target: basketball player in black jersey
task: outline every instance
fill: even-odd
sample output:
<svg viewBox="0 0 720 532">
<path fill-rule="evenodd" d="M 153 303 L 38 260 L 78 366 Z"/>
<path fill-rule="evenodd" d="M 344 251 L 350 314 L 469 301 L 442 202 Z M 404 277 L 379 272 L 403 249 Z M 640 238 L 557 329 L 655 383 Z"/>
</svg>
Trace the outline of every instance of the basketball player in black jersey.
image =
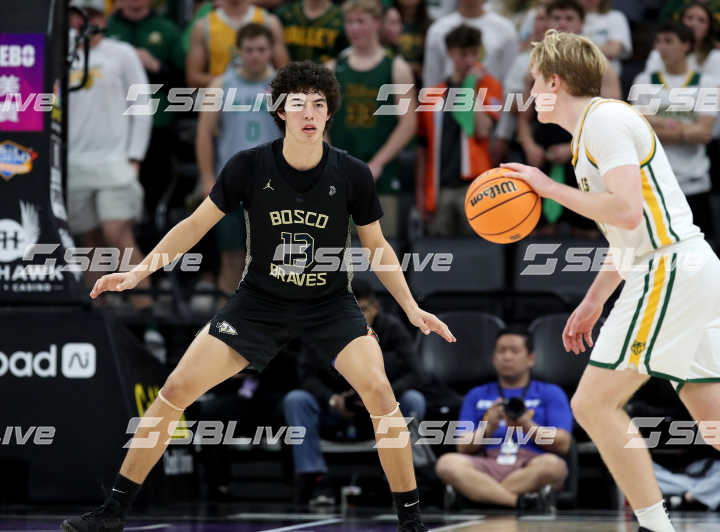
<svg viewBox="0 0 720 532">
<path fill-rule="evenodd" d="M 194 246 L 225 214 L 234 211 L 242 201 L 246 214 L 247 236 L 247 259 L 244 273 L 235 294 L 197 335 L 144 416 L 162 419 L 150 429 L 138 428 L 133 439 L 147 438 L 150 431 L 166 434 L 169 423 L 178 421 L 184 410 L 209 389 L 250 365 L 261 371 L 289 339 L 298 335 L 312 340 L 360 396 L 374 423 L 377 439 L 390 438 L 407 442 L 403 448 L 378 448 L 379 456 L 393 493 L 401 532 L 427 531 L 422 522 L 407 430 L 385 373 L 382 353 L 350 289 L 350 274 L 342 268 L 318 268 L 318 251 L 333 248 L 342 250 L 349 244 L 349 222 L 353 219 L 362 245 L 374 256 L 382 252 L 380 264 L 396 266 L 376 273 L 407 315 L 409 321 L 426 334 L 435 331 L 450 343 L 456 340 L 443 321 L 419 308 L 408 288 L 394 252 L 383 236 L 379 221 L 382 214 L 371 173 L 365 163 L 322 142 L 325 129 L 339 102 L 339 89 L 333 73 L 321 66 L 305 62 L 292 63 L 279 72 L 272 84 L 272 102 L 285 95 L 285 102 L 272 114 L 285 133 L 284 138 L 234 155 L 225 165 L 208 197 L 193 214 L 171 229 L 140 265 L 127 272 L 107 275 L 98 280 L 90 294 L 94 299 L 104 292 L 132 289 L 138 282 Z M 118 532 L 123 529 L 126 512 L 146 476 L 165 451 L 166 441 L 161 436 L 153 448 L 129 448 L 108 500 L 95 511 L 62 522 L 65 532 Z"/>
</svg>

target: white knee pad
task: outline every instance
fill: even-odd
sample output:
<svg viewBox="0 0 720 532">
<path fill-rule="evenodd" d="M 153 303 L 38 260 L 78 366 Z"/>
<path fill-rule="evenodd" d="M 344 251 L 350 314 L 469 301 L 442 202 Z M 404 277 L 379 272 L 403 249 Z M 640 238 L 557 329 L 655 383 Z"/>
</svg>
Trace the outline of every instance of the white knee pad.
<svg viewBox="0 0 720 532">
<path fill-rule="evenodd" d="M 387 417 L 393 417 L 399 409 L 399 402 L 396 402 L 396 405 L 394 409 L 388 413 L 384 415 L 374 415 L 370 414 L 371 419 L 381 419 Z"/>
<path fill-rule="evenodd" d="M 161 390 L 159 391 L 158 392 L 158 398 L 167 405 L 177 411 L 183 412 L 185 410 L 182 408 L 178 407 L 172 403 L 164 397 Z"/>
</svg>

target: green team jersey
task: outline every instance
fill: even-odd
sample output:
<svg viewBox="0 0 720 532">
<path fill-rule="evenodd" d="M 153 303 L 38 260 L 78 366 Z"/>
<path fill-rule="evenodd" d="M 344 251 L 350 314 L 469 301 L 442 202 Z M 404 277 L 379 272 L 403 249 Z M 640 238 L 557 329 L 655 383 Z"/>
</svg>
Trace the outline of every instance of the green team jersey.
<svg viewBox="0 0 720 532">
<path fill-rule="evenodd" d="M 398 47 L 398 53 L 409 63 L 415 63 L 422 64 L 424 53 L 424 33 L 418 25 L 411 23 L 406 23 L 399 38 Z"/>
<path fill-rule="evenodd" d="M 131 21 L 126 19 L 119 10 L 109 18 L 106 35 L 110 37 L 127 43 L 136 48 L 145 49 L 161 63 L 161 69 L 155 73 L 146 71 L 150 83 L 158 83 L 164 86 L 153 96 L 159 99 L 158 111 L 153 115 L 153 127 L 168 127 L 173 123 L 174 113 L 163 112 L 168 105 L 167 98 L 168 87 L 180 80 L 185 67 L 185 54 L 181 44 L 181 32 L 172 21 L 152 11 L 147 17 L 139 21 Z"/>
<path fill-rule="evenodd" d="M 397 117 L 393 115 L 374 115 L 375 111 L 382 105 L 396 103 L 391 100 L 380 102 L 376 99 L 381 85 L 392 83 L 392 74 L 393 56 L 388 50 L 382 60 L 371 71 L 353 71 L 348 62 L 349 53 L 344 53 L 338 59 L 335 66 L 335 74 L 340 86 L 341 96 L 341 104 L 334 116 L 330 132 L 330 137 L 333 145 L 344 150 L 367 164 L 388 139 L 398 123 Z M 385 166 L 382 174 L 377 182 L 377 193 L 397 192 L 400 188 L 397 173 L 397 162 L 393 160 Z"/>
<path fill-rule="evenodd" d="M 310 60 L 321 63 L 337 57 L 343 49 L 350 45 L 344 33 L 344 21 L 342 12 L 339 6 L 331 4 L 323 14 L 316 18 L 310 20 L 304 12 L 302 0 L 280 6 L 275 12 L 282 23 L 285 41 L 291 60 L 295 61 Z"/>
</svg>

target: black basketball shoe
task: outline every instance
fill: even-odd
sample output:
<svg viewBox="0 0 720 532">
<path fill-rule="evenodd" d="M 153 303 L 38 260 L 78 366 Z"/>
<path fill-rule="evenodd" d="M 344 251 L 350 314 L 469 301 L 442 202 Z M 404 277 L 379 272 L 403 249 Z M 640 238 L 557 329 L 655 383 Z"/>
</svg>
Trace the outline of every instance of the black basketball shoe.
<svg viewBox="0 0 720 532">
<path fill-rule="evenodd" d="M 398 528 L 398 532 L 427 532 L 428 530 L 425 526 L 419 516 L 399 524 Z"/>
<path fill-rule="evenodd" d="M 125 519 L 119 502 L 110 497 L 103 505 L 95 510 L 84 514 L 78 517 L 67 519 L 62 522 L 61 527 L 65 532 L 123 532 Z"/>
</svg>

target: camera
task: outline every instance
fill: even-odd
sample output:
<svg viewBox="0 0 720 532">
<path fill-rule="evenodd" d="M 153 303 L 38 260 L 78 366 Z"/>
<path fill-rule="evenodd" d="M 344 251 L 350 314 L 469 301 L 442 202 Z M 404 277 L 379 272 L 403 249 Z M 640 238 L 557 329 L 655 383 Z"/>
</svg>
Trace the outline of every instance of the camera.
<svg viewBox="0 0 720 532">
<path fill-rule="evenodd" d="M 518 397 L 513 397 L 508 399 L 503 399 L 502 403 L 504 410 L 505 416 L 511 419 L 515 420 L 520 418 L 526 411 L 524 400 Z"/>
</svg>

